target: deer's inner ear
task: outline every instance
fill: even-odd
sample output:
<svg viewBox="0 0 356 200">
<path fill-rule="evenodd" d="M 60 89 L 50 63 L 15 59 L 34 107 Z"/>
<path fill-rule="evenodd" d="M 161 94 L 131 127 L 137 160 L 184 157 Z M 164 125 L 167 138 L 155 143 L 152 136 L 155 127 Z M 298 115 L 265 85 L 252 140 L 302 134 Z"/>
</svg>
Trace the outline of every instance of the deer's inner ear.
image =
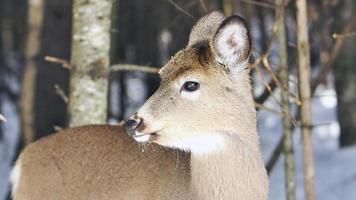
<svg viewBox="0 0 356 200">
<path fill-rule="evenodd" d="M 251 51 L 251 40 L 249 31 L 246 23 L 242 17 L 236 16 L 231 16 L 222 22 L 220 26 L 214 36 L 211 42 L 211 45 L 216 57 L 218 62 L 224 65 L 229 68 L 235 67 L 242 63 L 245 63 L 248 59 L 250 55 Z"/>
</svg>

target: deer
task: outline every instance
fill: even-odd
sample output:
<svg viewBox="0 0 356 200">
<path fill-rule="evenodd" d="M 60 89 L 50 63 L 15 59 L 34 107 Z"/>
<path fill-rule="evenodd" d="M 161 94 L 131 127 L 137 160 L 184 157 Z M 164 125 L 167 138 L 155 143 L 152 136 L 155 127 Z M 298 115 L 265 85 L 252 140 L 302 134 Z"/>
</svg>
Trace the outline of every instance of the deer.
<svg viewBox="0 0 356 200">
<path fill-rule="evenodd" d="M 66 129 L 35 142 L 26 147 L 17 160 L 11 174 L 12 195 L 15 200 L 30 200 L 95 199 L 116 200 L 120 199 L 131 200 L 266 200 L 268 196 L 268 178 L 263 162 L 259 145 L 259 138 L 256 125 L 256 116 L 249 74 L 250 58 L 252 46 L 250 33 L 246 23 L 242 17 L 235 15 L 226 18 L 220 11 L 215 11 L 202 17 L 193 27 L 186 47 L 179 51 L 159 71 L 161 82 L 156 92 L 122 125 L 88 125 Z"/>
</svg>

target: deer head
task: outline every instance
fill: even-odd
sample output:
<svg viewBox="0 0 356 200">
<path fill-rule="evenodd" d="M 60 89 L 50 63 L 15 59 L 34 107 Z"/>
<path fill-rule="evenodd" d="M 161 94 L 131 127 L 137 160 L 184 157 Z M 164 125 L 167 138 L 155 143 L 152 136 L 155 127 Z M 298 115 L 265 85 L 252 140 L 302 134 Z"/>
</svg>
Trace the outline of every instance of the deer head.
<svg viewBox="0 0 356 200">
<path fill-rule="evenodd" d="M 239 15 L 226 18 L 219 12 L 214 12 L 200 19 L 192 30 L 187 47 L 176 54 L 159 72 L 161 80 L 160 87 L 147 101 L 126 123 L 126 127 L 130 135 L 139 142 L 157 143 L 161 145 L 200 153 L 204 153 L 218 149 L 223 148 L 225 141 L 232 137 L 238 136 L 241 140 L 252 141 L 258 146 L 257 136 L 255 132 L 255 114 L 248 72 L 249 60 L 251 49 L 250 33 L 244 20 Z"/>
</svg>

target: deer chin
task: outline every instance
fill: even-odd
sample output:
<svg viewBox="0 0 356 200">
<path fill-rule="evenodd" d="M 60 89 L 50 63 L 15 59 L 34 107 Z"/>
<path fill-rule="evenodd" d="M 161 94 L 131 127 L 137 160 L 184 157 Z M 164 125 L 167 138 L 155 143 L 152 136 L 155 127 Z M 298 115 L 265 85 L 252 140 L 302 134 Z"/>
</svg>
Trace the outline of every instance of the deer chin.
<svg viewBox="0 0 356 200">
<path fill-rule="evenodd" d="M 134 137 L 133 135 L 134 140 L 140 143 L 145 143 L 152 142 L 152 140 L 158 136 L 157 131 L 149 133 L 143 133 L 136 130 L 135 133 Z"/>
<path fill-rule="evenodd" d="M 200 155 L 214 153 L 224 149 L 226 142 L 230 139 L 226 137 L 226 134 L 221 134 L 213 132 L 203 132 L 205 133 L 200 133 L 185 135 L 183 137 L 178 135 L 173 135 L 163 134 L 150 141 L 169 148 L 178 149 L 184 151 L 190 152 L 194 154 Z"/>
</svg>

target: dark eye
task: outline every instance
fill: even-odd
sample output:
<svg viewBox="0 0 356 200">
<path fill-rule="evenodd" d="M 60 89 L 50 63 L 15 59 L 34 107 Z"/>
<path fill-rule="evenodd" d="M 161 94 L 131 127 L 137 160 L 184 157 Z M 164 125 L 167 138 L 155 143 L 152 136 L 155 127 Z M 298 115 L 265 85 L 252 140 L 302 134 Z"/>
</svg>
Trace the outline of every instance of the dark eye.
<svg viewBox="0 0 356 200">
<path fill-rule="evenodd" d="M 190 81 L 188 81 L 184 83 L 181 89 L 182 90 L 186 91 L 191 92 L 195 91 L 199 89 L 200 85 L 198 82 Z"/>
</svg>

